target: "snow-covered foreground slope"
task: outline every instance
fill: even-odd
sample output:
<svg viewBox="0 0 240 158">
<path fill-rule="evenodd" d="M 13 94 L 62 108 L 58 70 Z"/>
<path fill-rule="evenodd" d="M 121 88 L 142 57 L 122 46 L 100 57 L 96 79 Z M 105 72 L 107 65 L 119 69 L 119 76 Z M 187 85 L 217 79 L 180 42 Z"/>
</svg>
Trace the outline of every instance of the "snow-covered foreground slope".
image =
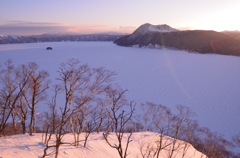
<svg viewBox="0 0 240 158">
<path fill-rule="evenodd" d="M 42 134 L 38 133 L 33 136 L 29 136 L 28 134 L 24 135 L 17 135 L 5 137 L 0 137 L 0 157 L 7 158 L 15 158 L 13 157 L 22 158 L 38 158 L 42 156 L 43 152 L 44 146 L 42 142 Z M 89 138 L 88 144 L 86 148 L 81 145 L 78 147 L 74 147 L 73 145 L 69 145 L 65 144 L 60 147 L 59 158 L 115 158 L 119 157 L 117 150 L 110 147 L 103 138 L 102 133 L 96 134 L 98 133 L 93 133 Z M 132 137 L 128 151 L 128 158 L 141 158 L 141 154 L 140 150 L 141 146 L 154 143 L 154 141 L 158 138 L 157 134 L 149 132 L 141 132 L 137 133 L 133 133 Z M 187 158 L 199 158 L 204 155 L 194 149 L 190 144 L 186 150 L 187 154 L 184 156 Z M 173 154 L 177 154 L 176 158 L 182 158 L 183 149 L 184 145 L 182 141 L 177 142 L 182 144 L 180 148 Z M 64 136 L 64 142 L 73 142 L 73 137 L 70 133 Z M 162 151 L 160 157 L 165 158 L 168 153 L 167 149 Z M 115 141 L 115 136 L 113 132 L 109 137 L 111 141 Z M 163 140 L 168 141 L 169 137 L 167 137 Z M 124 144 L 125 146 L 126 137 L 124 137 Z M 84 135 L 82 134 L 82 140 Z M 142 151 L 144 154 L 144 149 Z M 53 155 L 49 157 L 54 157 Z"/>
<path fill-rule="evenodd" d="M 8 59 L 12 59 L 16 65 L 34 61 L 39 64 L 41 69 L 47 70 L 51 75 L 53 81 L 58 75 L 57 71 L 61 62 L 65 62 L 70 58 L 77 58 L 83 63 L 87 63 L 92 67 L 98 67 L 103 66 L 109 69 L 117 72 L 116 82 L 121 85 L 123 89 L 129 90 L 126 94 L 129 100 L 133 100 L 139 104 L 147 101 L 172 107 L 179 104 L 189 106 L 197 115 L 197 119 L 201 126 L 206 126 L 212 130 L 224 134 L 225 138 L 229 139 L 240 131 L 240 74 L 240 57 L 230 56 L 226 56 L 211 54 L 193 54 L 182 51 L 163 49 L 144 49 L 120 47 L 108 42 L 61 42 L 57 43 L 20 44 L 8 45 L 0 45 L 0 64 L 2 65 Z M 39 112 L 46 110 L 45 102 L 41 102 L 38 107 Z M 50 52 L 45 49 L 49 46 L 53 48 Z"/>
</svg>

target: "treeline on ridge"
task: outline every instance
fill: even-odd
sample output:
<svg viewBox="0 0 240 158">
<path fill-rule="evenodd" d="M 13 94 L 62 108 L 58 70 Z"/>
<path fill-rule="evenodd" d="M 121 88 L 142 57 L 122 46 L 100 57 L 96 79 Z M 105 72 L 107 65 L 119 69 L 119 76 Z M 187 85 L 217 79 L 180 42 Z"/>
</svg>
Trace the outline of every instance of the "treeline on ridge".
<svg viewBox="0 0 240 158">
<path fill-rule="evenodd" d="M 225 55 L 229 55 L 240 56 L 240 40 L 235 38 L 233 35 L 220 32 L 213 31 L 197 30 L 190 30 L 186 31 L 164 32 L 149 32 L 141 34 L 135 34 L 127 35 L 116 40 L 114 43 L 121 46 L 131 46 L 148 47 L 152 48 L 158 45 L 158 47 L 163 47 L 184 50 L 191 52 L 195 52 L 204 54 L 208 53 L 212 53 Z"/>
</svg>

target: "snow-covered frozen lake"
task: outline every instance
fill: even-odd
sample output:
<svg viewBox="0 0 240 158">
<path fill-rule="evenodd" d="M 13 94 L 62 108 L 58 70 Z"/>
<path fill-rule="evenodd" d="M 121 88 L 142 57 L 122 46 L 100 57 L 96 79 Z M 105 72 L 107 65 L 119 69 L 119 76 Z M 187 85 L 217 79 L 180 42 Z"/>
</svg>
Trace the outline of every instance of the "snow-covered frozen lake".
<svg viewBox="0 0 240 158">
<path fill-rule="evenodd" d="M 179 104 L 189 106 L 197 115 L 200 125 L 208 127 L 213 131 L 217 131 L 225 135 L 228 140 L 231 136 L 240 132 L 240 57 L 209 54 L 192 54 L 182 51 L 163 49 L 146 49 L 123 47 L 116 46 L 111 42 L 56 42 L 54 43 L 15 44 L 7 45 L 0 45 L 0 64 L 2 65 L 8 59 L 12 59 L 16 65 L 34 61 L 39 64 L 41 69 L 47 70 L 51 75 L 52 79 L 56 78 L 59 64 L 66 61 L 71 58 L 78 58 L 82 63 L 86 63 L 93 67 L 98 67 L 103 66 L 110 70 L 117 72 L 116 81 L 124 89 L 128 89 L 127 96 L 129 100 L 133 100 L 139 104 L 147 101 L 171 107 Z M 49 46 L 54 48 L 50 51 L 45 50 Z"/>
</svg>

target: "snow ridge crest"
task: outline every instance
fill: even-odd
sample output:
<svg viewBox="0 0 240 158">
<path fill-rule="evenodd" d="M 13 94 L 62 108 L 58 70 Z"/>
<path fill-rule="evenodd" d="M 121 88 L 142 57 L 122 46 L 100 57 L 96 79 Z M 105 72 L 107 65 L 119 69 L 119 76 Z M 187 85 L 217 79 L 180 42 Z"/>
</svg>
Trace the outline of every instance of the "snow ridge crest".
<svg viewBox="0 0 240 158">
<path fill-rule="evenodd" d="M 135 34 L 144 34 L 150 32 L 167 32 L 180 31 L 176 29 L 171 27 L 170 26 L 165 24 L 159 25 L 153 25 L 149 23 L 146 23 L 142 25 L 132 33 Z"/>
</svg>

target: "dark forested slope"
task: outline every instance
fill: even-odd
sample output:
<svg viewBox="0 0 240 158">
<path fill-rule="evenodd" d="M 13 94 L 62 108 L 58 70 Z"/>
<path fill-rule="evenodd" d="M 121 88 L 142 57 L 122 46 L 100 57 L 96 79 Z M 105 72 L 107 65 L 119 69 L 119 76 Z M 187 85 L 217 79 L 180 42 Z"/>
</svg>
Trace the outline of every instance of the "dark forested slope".
<svg viewBox="0 0 240 158">
<path fill-rule="evenodd" d="M 163 32 L 149 31 L 139 34 L 134 33 L 120 38 L 113 42 L 120 46 L 134 46 L 136 45 L 140 47 L 147 47 L 151 44 L 151 47 L 168 47 L 182 50 L 186 50 L 190 52 L 209 53 L 240 56 L 240 40 L 239 40 L 228 34 L 220 32 L 213 31 L 195 30 L 190 31 L 181 31 Z"/>
</svg>

